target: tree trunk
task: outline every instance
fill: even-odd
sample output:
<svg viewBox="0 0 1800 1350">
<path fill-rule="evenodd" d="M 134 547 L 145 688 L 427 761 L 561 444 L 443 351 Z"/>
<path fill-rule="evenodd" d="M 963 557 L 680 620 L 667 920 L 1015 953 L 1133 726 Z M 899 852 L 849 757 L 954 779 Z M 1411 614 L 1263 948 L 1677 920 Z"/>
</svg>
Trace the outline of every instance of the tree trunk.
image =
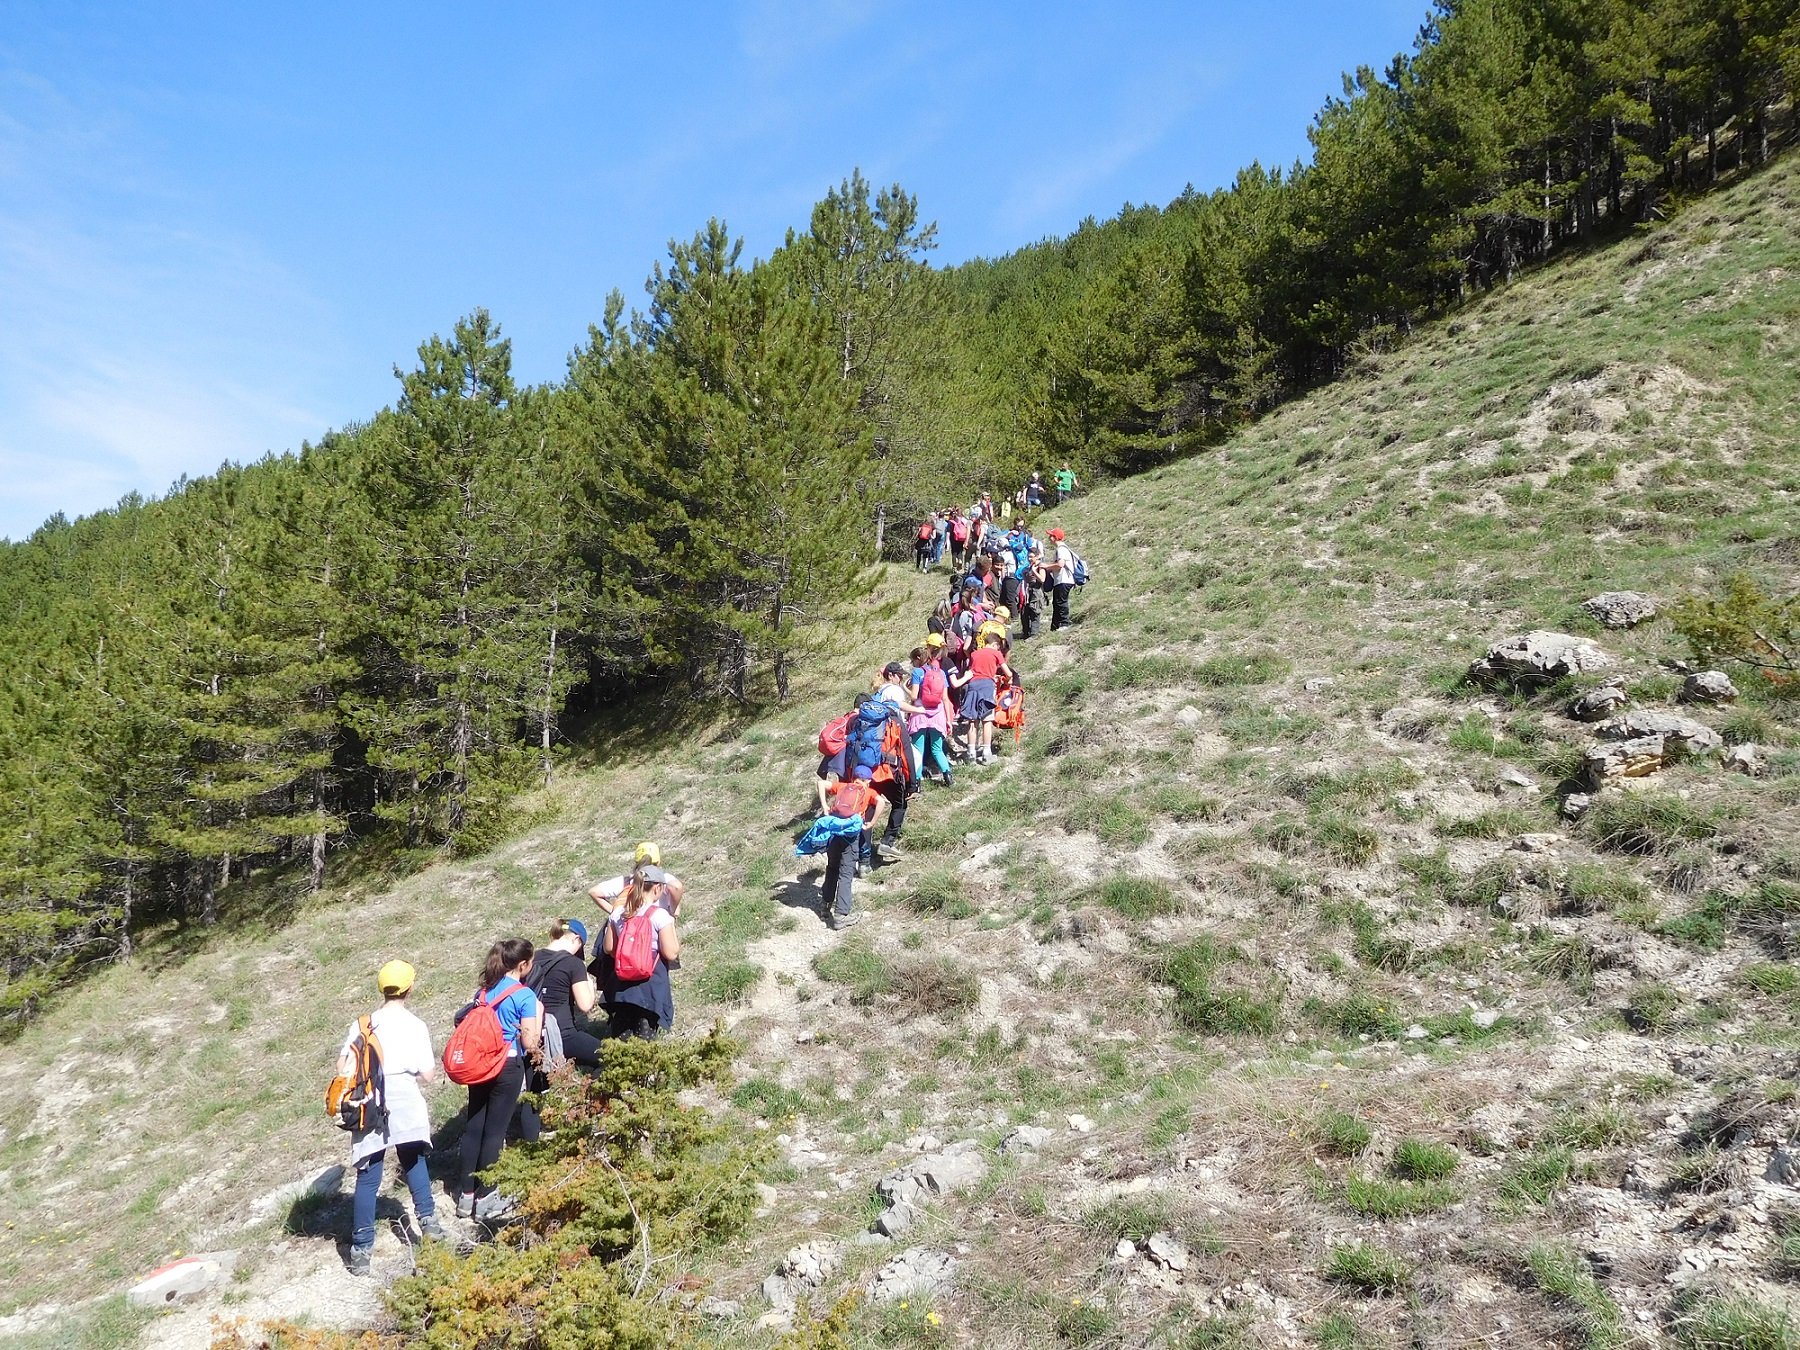
<svg viewBox="0 0 1800 1350">
<path fill-rule="evenodd" d="M 546 677 L 541 715 L 541 746 L 543 783 L 547 789 L 551 784 L 553 767 L 551 758 L 554 711 L 552 705 L 558 641 L 558 628 L 556 624 L 559 606 L 559 597 L 552 596 L 552 624 L 550 628 L 546 670 Z"/>
<path fill-rule="evenodd" d="M 877 562 L 883 557 L 884 549 L 885 525 L 885 504 L 879 504 L 877 509 L 875 531 L 875 550 Z"/>
<path fill-rule="evenodd" d="M 316 893 L 321 889 L 325 870 L 327 836 L 323 830 L 311 835 L 309 882 L 309 892 Z"/>
<path fill-rule="evenodd" d="M 131 927 L 134 897 L 133 886 L 133 866 L 127 861 L 123 874 L 122 906 L 118 954 L 121 959 L 129 958 L 132 953 L 132 942 Z"/>
</svg>

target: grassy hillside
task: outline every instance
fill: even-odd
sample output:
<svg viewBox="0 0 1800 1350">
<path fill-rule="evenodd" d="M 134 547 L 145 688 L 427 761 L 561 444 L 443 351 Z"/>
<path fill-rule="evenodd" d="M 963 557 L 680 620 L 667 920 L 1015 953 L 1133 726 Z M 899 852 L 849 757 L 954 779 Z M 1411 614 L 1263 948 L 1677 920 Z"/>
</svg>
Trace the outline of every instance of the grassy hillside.
<svg viewBox="0 0 1800 1350">
<path fill-rule="evenodd" d="M 785 1160 L 756 1243 L 709 1254 L 714 1294 L 745 1302 L 716 1343 L 759 1345 L 757 1286 L 795 1243 L 865 1229 L 875 1180 L 927 1135 L 995 1144 L 1018 1122 L 1053 1130 L 1036 1154 L 996 1156 L 983 1183 L 940 1204 L 907 1241 L 960 1254 L 954 1293 L 862 1310 L 857 1333 L 870 1345 L 1568 1344 L 1796 1344 L 1732 1338 L 1789 1303 L 1800 1258 L 1800 1192 L 1763 1179 L 1795 1124 L 1800 975 L 1791 961 L 1800 904 L 1800 701 L 1749 680 L 1736 707 L 1683 712 L 1768 751 L 1765 777 L 1727 775 L 1708 757 L 1604 794 L 1575 822 L 1555 794 L 1594 734 L 1563 711 L 1594 673 L 1530 695 L 1483 691 L 1460 677 L 1491 640 L 1539 626 L 1587 635 L 1615 658 L 1638 708 L 1672 705 L 1685 649 L 1664 621 L 1605 633 L 1578 609 L 1597 590 L 1641 589 L 1665 601 L 1744 569 L 1789 592 L 1800 566 L 1800 167 L 1792 157 L 1643 237 L 1519 280 L 1208 455 L 1106 488 L 1059 512 L 1097 572 L 1069 632 L 1021 645 L 1033 726 L 1016 754 L 923 797 L 908 828 L 909 857 L 860 891 L 873 919 L 841 939 L 819 925 L 788 840 L 809 809 L 813 733 L 882 659 L 903 655 L 921 629 L 933 583 L 895 569 L 835 669 L 815 672 L 790 708 L 744 726 L 615 733 L 530 809 L 539 824 L 489 855 L 344 887 L 205 948 L 166 942 L 85 984 L 6 1051 L 0 1074 L 1 1281 L 15 1307 L 101 1293 L 179 1249 L 242 1246 L 247 1258 L 224 1308 L 265 1313 L 310 1269 L 329 1282 L 328 1202 L 292 1207 L 276 1190 L 340 1158 L 315 1104 L 323 1065 L 381 959 L 402 953 L 420 966 L 423 1009 L 441 1029 L 492 936 L 538 932 L 649 835 L 689 883 L 691 955 L 676 992 L 684 1027 L 725 1016 L 748 1046 L 734 1110 L 779 1134 Z M 1118 1250 L 1159 1230 L 1190 1251 L 1184 1273 Z M 893 1253 L 849 1244 L 843 1284 Z"/>
</svg>

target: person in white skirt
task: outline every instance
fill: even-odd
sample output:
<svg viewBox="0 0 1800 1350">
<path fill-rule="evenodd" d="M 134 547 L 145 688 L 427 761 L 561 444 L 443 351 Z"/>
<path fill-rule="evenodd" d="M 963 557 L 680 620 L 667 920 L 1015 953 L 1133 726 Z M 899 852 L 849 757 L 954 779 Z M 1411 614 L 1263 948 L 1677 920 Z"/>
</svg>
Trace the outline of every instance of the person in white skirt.
<svg viewBox="0 0 1800 1350">
<path fill-rule="evenodd" d="M 419 1231 L 426 1239 L 447 1240 L 448 1234 L 437 1218 L 426 1160 L 431 1148 L 430 1116 L 421 1087 L 434 1081 L 436 1065 L 429 1030 L 405 1005 L 416 978 L 415 968 L 405 961 L 393 960 L 380 967 L 377 984 L 385 1000 L 370 1019 L 382 1056 L 386 1118 L 383 1126 L 352 1134 L 351 1155 L 356 1174 L 349 1270 L 356 1275 L 369 1275 L 375 1236 L 375 1220 L 386 1152 L 391 1146 L 413 1199 Z M 347 1054 L 359 1028 L 352 1024 L 340 1054 Z"/>
</svg>

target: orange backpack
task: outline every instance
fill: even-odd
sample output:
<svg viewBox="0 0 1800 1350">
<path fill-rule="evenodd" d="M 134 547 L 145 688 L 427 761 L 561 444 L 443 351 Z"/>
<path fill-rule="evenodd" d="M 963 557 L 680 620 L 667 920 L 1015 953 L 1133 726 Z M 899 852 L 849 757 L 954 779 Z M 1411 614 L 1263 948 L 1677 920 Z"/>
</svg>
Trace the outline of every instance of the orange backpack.
<svg viewBox="0 0 1800 1350">
<path fill-rule="evenodd" d="M 325 1111 L 341 1129 L 361 1132 L 384 1127 L 387 1119 L 382 1049 L 369 1015 L 358 1018 L 357 1031 L 339 1061 L 336 1074 L 325 1092 Z"/>
<path fill-rule="evenodd" d="M 1015 735 L 1015 744 L 1019 740 L 1026 723 L 1024 691 L 1019 685 L 1006 681 L 1001 684 L 997 691 L 994 724 L 997 728 L 1013 728 Z"/>
</svg>

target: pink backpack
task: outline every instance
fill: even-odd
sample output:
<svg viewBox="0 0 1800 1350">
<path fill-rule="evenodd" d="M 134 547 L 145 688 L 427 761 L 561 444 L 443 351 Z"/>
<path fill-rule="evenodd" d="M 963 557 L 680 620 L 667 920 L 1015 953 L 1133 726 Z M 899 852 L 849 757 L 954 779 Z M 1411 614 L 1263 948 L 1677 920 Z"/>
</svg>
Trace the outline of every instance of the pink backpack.
<svg viewBox="0 0 1800 1350">
<path fill-rule="evenodd" d="M 935 664 L 925 666 L 922 677 L 920 692 L 920 705 L 929 710 L 935 710 L 941 705 L 946 687 L 946 678 L 942 670 Z"/>
<path fill-rule="evenodd" d="M 653 921 L 654 906 L 647 906 L 636 914 L 626 919 L 622 925 L 615 944 L 614 959 L 616 977 L 621 981 L 631 983 L 649 979 L 655 972 L 658 948 Z"/>
</svg>

